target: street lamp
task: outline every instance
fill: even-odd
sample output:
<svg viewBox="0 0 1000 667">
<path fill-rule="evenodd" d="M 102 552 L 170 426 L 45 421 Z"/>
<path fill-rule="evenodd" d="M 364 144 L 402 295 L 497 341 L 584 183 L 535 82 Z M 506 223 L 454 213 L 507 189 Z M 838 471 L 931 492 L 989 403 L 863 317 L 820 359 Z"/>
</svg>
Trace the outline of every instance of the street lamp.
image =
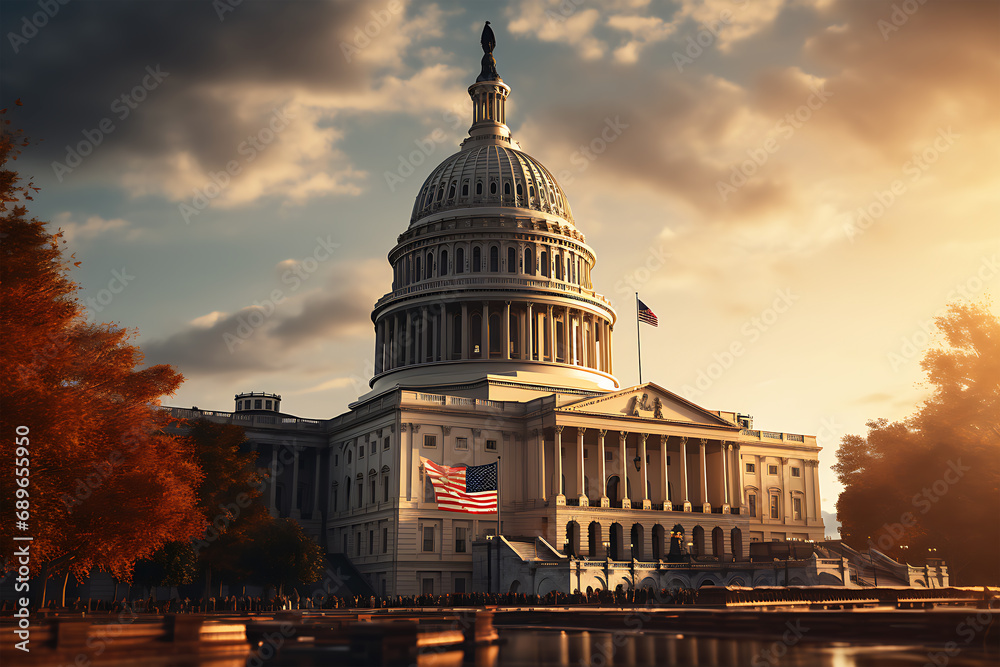
<svg viewBox="0 0 1000 667">
<path fill-rule="evenodd" d="M 610 541 L 603 541 L 602 543 L 605 553 L 606 557 L 605 564 L 605 590 L 610 590 L 610 550 L 609 552 L 610 545 Z"/>
<path fill-rule="evenodd" d="M 487 545 L 487 558 L 488 580 L 488 593 L 492 593 L 492 545 L 493 535 L 488 534 L 486 535 Z"/>
</svg>

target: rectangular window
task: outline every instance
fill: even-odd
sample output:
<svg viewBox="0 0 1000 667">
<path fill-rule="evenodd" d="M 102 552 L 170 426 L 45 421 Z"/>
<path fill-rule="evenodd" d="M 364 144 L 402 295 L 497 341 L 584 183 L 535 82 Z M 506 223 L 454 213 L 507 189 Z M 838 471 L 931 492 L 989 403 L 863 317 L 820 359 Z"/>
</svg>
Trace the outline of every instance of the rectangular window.
<svg viewBox="0 0 1000 667">
<path fill-rule="evenodd" d="M 455 553 L 466 553 L 466 527 L 455 527 Z"/>
<path fill-rule="evenodd" d="M 390 437 L 385 437 L 383 441 L 383 450 L 389 450 L 391 445 L 390 444 L 391 442 Z"/>
<path fill-rule="evenodd" d="M 266 409 L 270 410 L 271 408 L 272 410 L 272 402 L 271 400 L 267 400 L 265 404 Z"/>
<path fill-rule="evenodd" d="M 255 409 L 259 409 L 258 410 L 262 408 L 262 399 L 256 399 L 255 402 Z"/>
<path fill-rule="evenodd" d="M 748 497 L 748 509 L 750 517 L 757 517 L 757 498 L 755 494 L 750 494 Z"/>
<path fill-rule="evenodd" d="M 360 478 L 357 482 L 357 506 L 360 507 L 363 505 L 363 482 Z"/>
<path fill-rule="evenodd" d="M 778 473 L 778 466 L 776 465 L 768 465 L 768 474 L 771 475 L 777 475 Z"/>
<path fill-rule="evenodd" d="M 801 498 L 793 498 L 793 518 L 797 520 L 802 519 L 802 503 Z"/>
<path fill-rule="evenodd" d="M 497 440 L 486 440 L 485 450 L 490 451 L 497 451 Z"/>
<path fill-rule="evenodd" d="M 423 538 L 422 551 L 427 552 L 434 552 L 434 527 L 423 527 Z"/>
<path fill-rule="evenodd" d="M 468 439 L 465 437 L 458 437 L 456 439 L 455 450 L 468 450 Z"/>
<path fill-rule="evenodd" d="M 424 436 L 424 447 L 429 447 L 431 448 L 436 447 L 436 435 L 431 435 L 429 434 Z"/>
<path fill-rule="evenodd" d="M 374 504 L 376 501 L 376 483 L 374 477 L 370 481 L 370 503 Z"/>
<path fill-rule="evenodd" d="M 794 477 L 800 477 L 800 468 L 796 467 L 792 467 L 791 470 L 791 476 Z"/>
<path fill-rule="evenodd" d="M 779 519 L 779 498 L 777 494 L 772 494 L 770 497 L 770 518 L 775 519 Z"/>
<path fill-rule="evenodd" d="M 383 502 L 389 502 L 389 494 L 390 490 L 389 483 L 389 475 L 384 473 L 383 478 Z"/>
<path fill-rule="evenodd" d="M 463 577 L 456 577 L 455 582 L 455 593 L 466 593 L 466 579 Z"/>
<path fill-rule="evenodd" d="M 388 547 L 388 528 L 383 526 L 382 533 L 382 553 L 387 553 Z"/>
<path fill-rule="evenodd" d="M 365 446 L 363 445 L 359 445 L 358 450 L 358 457 L 360 458 L 364 458 L 365 456 Z"/>
<path fill-rule="evenodd" d="M 369 555 L 374 554 L 374 531 L 369 529 Z"/>
<path fill-rule="evenodd" d="M 375 455 L 376 451 L 376 443 L 372 441 L 370 449 L 370 453 L 371 455 Z"/>
<path fill-rule="evenodd" d="M 745 472 L 748 473 L 755 473 L 755 464 L 753 463 L 746 463 L 745 466 Z"/>
</svg>

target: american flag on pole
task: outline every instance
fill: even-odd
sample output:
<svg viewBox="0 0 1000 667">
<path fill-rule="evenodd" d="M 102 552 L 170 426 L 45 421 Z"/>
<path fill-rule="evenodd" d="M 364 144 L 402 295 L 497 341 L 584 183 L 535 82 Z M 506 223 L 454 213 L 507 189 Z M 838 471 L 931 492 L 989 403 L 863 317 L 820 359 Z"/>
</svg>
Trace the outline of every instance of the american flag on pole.
<svg viewBox="0 0 1000 667">
<path fill-rule="evenodd" d="M 658 321 L 656 316 L 649 307 L 644 304 L 641 300 L 638 300 L 638 317 L 639 321 L 657 327 L 658 325 Z"/>
<path fill-rule="evenodd" d="M 475 513 L 497 513 L 498 466 L 496 462 L 487 465 L 450 467 L 437 464 L 425 458 L 421 457 L 425 472 L 429 477 L 434 490 L 439 509 L 458 512 Z"/>
</svg>

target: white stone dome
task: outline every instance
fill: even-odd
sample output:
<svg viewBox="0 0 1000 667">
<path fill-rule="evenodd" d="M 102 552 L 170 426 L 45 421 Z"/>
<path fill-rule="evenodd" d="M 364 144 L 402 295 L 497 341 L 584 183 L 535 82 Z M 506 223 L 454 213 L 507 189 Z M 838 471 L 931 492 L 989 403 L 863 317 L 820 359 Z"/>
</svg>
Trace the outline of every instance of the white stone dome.
<svg viewBox="0 0 1000 667">
<path fill-rule="evenodd" d="M 553 175 L 536 159 L 523 152 L 505 145 L 489 144 L 468 147 L 446 159 L 431 172 L 418 193 L 411 217 L 410 226 L 418 225 L 424 219 L 444 211 L 482 207 L 506 207 L 540 212 L 559 217 L 572 224 L 572 213 L 567 197 Z"/>
</svg>

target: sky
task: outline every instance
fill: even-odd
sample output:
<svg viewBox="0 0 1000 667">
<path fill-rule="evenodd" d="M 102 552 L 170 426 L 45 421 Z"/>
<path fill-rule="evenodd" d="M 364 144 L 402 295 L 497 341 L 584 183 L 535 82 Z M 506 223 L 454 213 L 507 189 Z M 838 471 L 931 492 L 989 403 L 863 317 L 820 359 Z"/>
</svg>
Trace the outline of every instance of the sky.
<svg viewBox="0 0 1000 667">
<path fill-rule="evenodd" d="M 0 6 L 0 107 L 35 141 L 15 165 L 41 188 L 28 210 L 63 231 L 89 318 L 132 328 L 149 364 L 171 363 L 187 380 L 164 404 L 230 411 L 237 391 L 281 393 L 283 411 L 310 418 L 332 418 L 369 387 L 374 341 L 370 310 L 392 281 L 386 254 L 407 226 L 415 195 L 434 166 L 457 150 L 472 121 L 467 88 L 479 73 L 482 22 L 492 21 L 498 71 L 510 88 L 507 121 L 523 149 L 548 167 L 568 195 L 577 226 L 598 254 L 594 286 L 615 304 L 614 371 L 622 386 L 637 385 L 635 291 L 660 319 L 642 330 L 642 376 L 705 407 L 753 415 L 755 428 L 819 436 L 823 509 L 832 513 L 840 488 L 831 469 L 839 440 L 876 418 L 905 419 L 928 394 L 919 358 L 940 340 L 932 322 L 951 301 L 988 299 L 1000 285 L 1000 3 L 990 0 L 513 0 L 509 2 L 337 2 L 5 0 Z"/>
</svg>

